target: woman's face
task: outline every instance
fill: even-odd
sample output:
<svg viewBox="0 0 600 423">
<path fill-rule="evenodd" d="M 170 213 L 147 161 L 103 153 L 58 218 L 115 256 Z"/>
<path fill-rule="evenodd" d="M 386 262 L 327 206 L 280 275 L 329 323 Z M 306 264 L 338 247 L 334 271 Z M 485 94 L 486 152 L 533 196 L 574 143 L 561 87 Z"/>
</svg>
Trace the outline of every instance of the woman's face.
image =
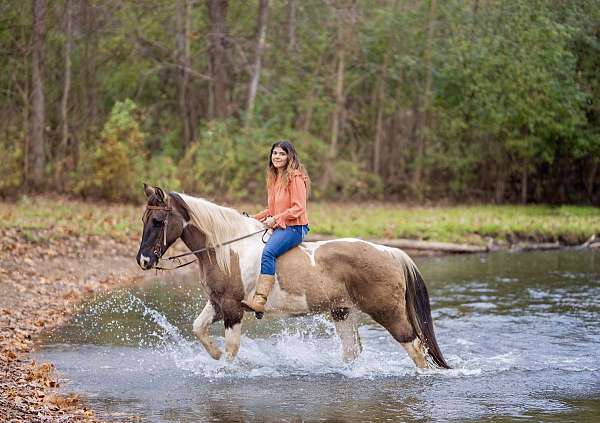
<svg viewBox="0 0 600 423">
<path fill-rule="evenodd" d="M 288 154 L 280 147 L 275 147 L 272 152 L 271 159 L 272 163 L 277 170 L 283 169 L 287 166 L 288 158 Z"/>
</svg>

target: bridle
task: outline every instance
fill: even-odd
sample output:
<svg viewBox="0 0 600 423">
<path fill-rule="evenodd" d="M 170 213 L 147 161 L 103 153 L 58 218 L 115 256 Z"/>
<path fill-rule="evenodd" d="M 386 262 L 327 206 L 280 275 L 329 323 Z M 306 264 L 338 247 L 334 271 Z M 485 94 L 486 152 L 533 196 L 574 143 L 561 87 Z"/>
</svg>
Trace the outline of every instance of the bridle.
<svg viewBox="0 0 600 423">
<path fill-rule="evenodd" d="M 147 205 L 142 218 L 142 222 L 146 224 L 151 210 L 159 210 L 166 211 L 167 214 L 161 226 L 161 233 L 158 237 L 153 248 L 153 252 L 161 261 L 162 257 L 162 248 L 166 247 L 166 238 L 169 213 L 174 210 L 169 203 L 168 198 L 166 206 L 155 206 Z M 264 236 L 270 228 L 266 228 L 225 242 L 211 247 L 206 247 L 196 250 L 169 257 L 165 259 L 170 261 L 177 260 L 182 257 L 203 252 L 233 243 L 246 238 L 253 236 L 262 232 L 263 234 L 262 240 L 265 244 Z M 173 270 L 184 267 L 197 261 L 199 259 L 195 259 L 171 268 L 166 268 L 158 266 L 153 267 L 157 270 Z M 162 239 L 162 246 L 161 243 L 161 237 Z"/>
<path fill-rule="evenodd" d="M 168 218 L 169 214 L 173 209 L 169 204 L 167 199 L 167 205 L 163 206 L 155 206 L 147 205 L 142 220 L 144 224 L 146 223 L 151 210 L 159 210 L 166 211 L 167 215 L 161 225 L 161 233 L 157 239 L 153 248 L 153 252 L 159 259 L 162 258 L 162 248 L 166 247 L 166 238 L 167 232 Z M 160 244 L 162 239 L 162 245 Z"/>
</svg>

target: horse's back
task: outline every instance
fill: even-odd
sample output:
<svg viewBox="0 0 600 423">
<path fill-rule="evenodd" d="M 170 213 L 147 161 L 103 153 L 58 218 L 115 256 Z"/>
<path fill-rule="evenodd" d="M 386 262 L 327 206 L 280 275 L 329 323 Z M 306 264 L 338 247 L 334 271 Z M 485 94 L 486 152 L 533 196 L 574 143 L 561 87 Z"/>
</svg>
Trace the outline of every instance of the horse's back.
<svg viewBox="0 0 600 423">
<path fill-rule="evenodd" d="M 399 254 L 392 249 L 356 239 L 347 238 L 328 241 L 304 243 L 281 256 L 277 263 L 278 282 L 282 290 L 295 296 L 304 296 L 309 310 L 317 310 L 325 308 L 351 306 L 360 297 L 374 298 L 370 302 L 382 299 L 400 301 L 404 296 L 404 275 L 398 259 Z"/>
</svg>

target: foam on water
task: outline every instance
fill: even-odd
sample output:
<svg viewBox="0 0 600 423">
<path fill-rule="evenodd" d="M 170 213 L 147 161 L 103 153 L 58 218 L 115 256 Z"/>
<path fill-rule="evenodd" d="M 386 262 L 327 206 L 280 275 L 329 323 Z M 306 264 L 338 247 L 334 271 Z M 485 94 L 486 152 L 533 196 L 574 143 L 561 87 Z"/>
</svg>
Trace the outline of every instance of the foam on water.
<svg viewBox="0 0 600 423">
<path fill-rule="evenodd" d="M 160 354 L 160 360 L 167 360 L 172 366 L 188 375 L 198 376 L 212 380 L 227 378 L 238 379 L 319 375 L 323 376 L 334 375 L 350 378 L 364 378 L 369 379 L 415 375 L 422 377 L 434 376 L 447 378 L 462 377 L 474 377 L 517 370 L 536 371 L 547 369 L 575 371 L 594 371 L 598 368 L 592 357 L 581 357 L 566 361 L 563 354 L 536 351 L 535 357 L 529 350 L 536 347 L 510 339 L 500 351 L 481 351 L 481 339 L 460 337 L 453 344 L 441 347 L 443 351 L 452 351 L 446 357 L 452 369 L 448 370 L 429 369 L 423 370 L 416 368 L 401 346 L 381 326 L 363 325 L 359 330 L 363 346 L 363 353 L 350 365 L 341 360 L 340 345 L 332 322 L 320 315 L 283 320 L 283 328 L 280 332 L 261 338 L 242 336 L 238 357 L 234 361 L 212 359 L 194 337 L 186 336 L 161 312 L 147 305 L 141 298 L 129 291 L 123 291 L 117 295 L 96 303 L 81 318 L 88 320 L 99 320 L 108 312 L 113 318 L 109 325 L 112 330 L 124 332 L 119 338 L 133 342 L 138 349 L 153 350 L 150 355 Z M 118 315 L 137 313 L 155 325 L 155 330 L 140 334 L 145 328 L 124 328 Z M 223 336 L 214 336 L 215 343 L 223 350 L 224 342 Z M 468 320 L 463 323 L 473 329 L 477 324 Z M 498 322 L 484 322 L 485 326 L 498 325 Z M 99 327 L 99 322 L 92 322 L 91 327 Z M 481 324 L 483 319 L 479 316 L 476 323 Z M 439 322 L 443 331 L 444 319 Z M 569 320 L 565 319 L 565 327 L 569 326 Z M 528 324 L 535 326 L 535 319 Z M 142 360 L 147 365 L 148 357 Z M 267 324 L 268 320 L 263 320 L 261 324 Z"/>
</svg>

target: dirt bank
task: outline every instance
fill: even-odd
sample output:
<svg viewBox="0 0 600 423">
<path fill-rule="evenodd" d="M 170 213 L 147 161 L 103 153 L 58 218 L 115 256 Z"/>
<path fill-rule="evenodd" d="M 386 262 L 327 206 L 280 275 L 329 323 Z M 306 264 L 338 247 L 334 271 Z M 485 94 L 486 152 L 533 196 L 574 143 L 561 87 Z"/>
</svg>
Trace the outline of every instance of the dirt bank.
<svg viewBox="0 0 600 423">
<path fill-rule="evenodd" d="M 0 420 L 25 422 L 46 421 L 98 421 L 94 414 L 76 395 L 62 396 L 57 392 L 58 382 L 52 363 L 36 363 L 31 357 L 36 335 L 42 331 L 59 325 L 67 319 L 83 296 L 135 282 L 141 272 L 136 267 L 133 256 L 137 247 L 134 242 L 117 242 L 96 237 L 67 237 L 59 239 L 52 239 L 41 232 L 37 240 L 17 229 L 0 230 L 0 389 Z"/>
</svg>

